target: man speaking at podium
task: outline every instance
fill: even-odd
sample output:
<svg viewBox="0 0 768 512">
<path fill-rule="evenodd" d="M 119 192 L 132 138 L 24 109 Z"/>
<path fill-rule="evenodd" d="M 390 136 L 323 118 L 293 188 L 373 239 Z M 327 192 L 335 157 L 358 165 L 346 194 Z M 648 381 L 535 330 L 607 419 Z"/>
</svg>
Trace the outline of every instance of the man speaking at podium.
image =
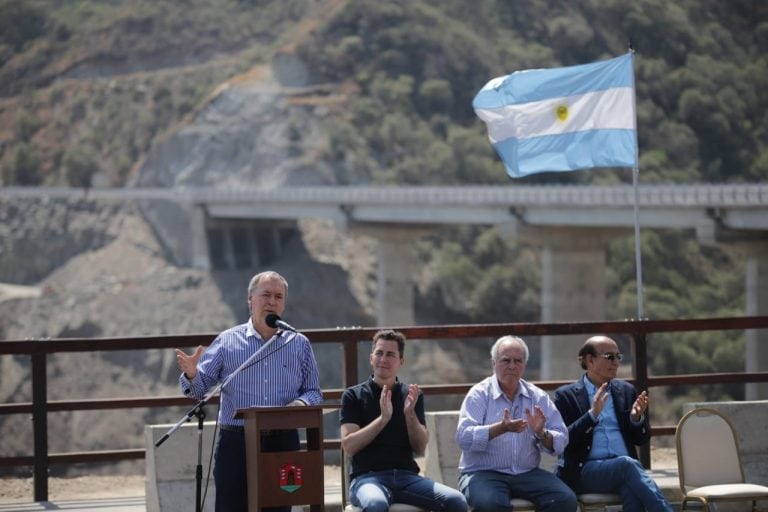
<svg viewBox="0 0 768 512">
<path fill-rule="evenodd" d="M 179 381 L 185 396 L 199 400 L 218 384 L 224 381 L 259 350 L 267 346 L 256 358 L 222 388 L 218 419 L 220 431 L 216 449 L 214 472 L 217 512 L 248 512 L 246 466 L 246 453 L 243 420 L 233 418 L 239 409 L 263 406 L 301 406 L 318 404 L 322 401 L 317 364 L 309 340 L 302 334 L 282 329 L 289 324 L 274 324 L 285 308 L 288 286 L 286 280 L 276 272 L 266 271 L 253 276 L 248 287 L 248 303 L 250 315 L 248 322 L 231 328 L 219 334 L 206 351 L 199 345 L 191 356 L 180 350 L 176 350 L 177 360 L 182 372 Z M 296 430 L 262 432 L 261 445 L 266 452 L 299 450 L 299 436 Z M 290 512 L 291 507 L 264 508 L 264 510 Z"/>
</svg>

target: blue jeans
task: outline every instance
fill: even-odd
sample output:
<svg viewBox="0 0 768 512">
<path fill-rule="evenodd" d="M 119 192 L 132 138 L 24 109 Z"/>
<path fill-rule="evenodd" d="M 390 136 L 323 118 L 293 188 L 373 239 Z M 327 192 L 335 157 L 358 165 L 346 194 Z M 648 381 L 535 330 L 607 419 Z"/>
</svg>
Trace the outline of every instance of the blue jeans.
<svg viewBox="0 0 768 512">
<path fill-rule="evenodd" d="M 579 486 L 579 492 L 592 493 L 616 493 L 622 497 L 624 512 L 671 512 L 672 508 L 654 481 L 637 460 L 627 456 L 619 456 L 611 459 L 588 461 L 583 464 Z"/>
<path fill-rule="evenodd" d="M 350 489 L 350 500 L 353 505 L 362 508 L 364 512 L 387 512 L 391 503 L 399 503 L 412 505 L 429 510 L 452 512 L 467 512 L 467 506 L 464 496 L 458 491 L 450 487 L 423 477 L 411 471 L 397 469 L 366 473 L 358 476 L 352 481 Z"/>
<path fill-rule="evenodd" d="M 577 512 L 577 500 L 575 494 L 565 483 L 552 473 L 539 468 L 535 468 L 525 473 L 515 475 L 489 470 L 484 470 L 461 474 L 459 478 L 459 488 L 466 497 L 469 504 L 475 512 L 499 512 L 512 510 L 510 498 L 520 498 L 533 502 L 538 512 Z"/>
</svg>

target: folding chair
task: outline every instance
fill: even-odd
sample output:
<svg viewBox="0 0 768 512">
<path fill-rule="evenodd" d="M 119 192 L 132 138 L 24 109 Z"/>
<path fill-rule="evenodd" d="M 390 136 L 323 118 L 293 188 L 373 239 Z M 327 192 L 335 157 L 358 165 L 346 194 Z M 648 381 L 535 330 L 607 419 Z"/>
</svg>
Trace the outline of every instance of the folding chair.
<svg viewBox="0 0 768 512">
<path fill-rule="evenodd" d="M 677 427 L 675 436 L 676 442 L 680 486 L 683 496 L 681 511 L 685 511 L 691 502 L 701 503 L 705 512 L 709 512 L 711 503 L 720 501 L 725 502 L 752 502 L 752 512 L 756 511 L 757 501 L 768 500 L 768 487 L 760 485 L 746 483 L 740 458 L 735 430 L 730 420 L 713 408 L 698 408 L 689 412 L 682 417 Z"/>
</svg>

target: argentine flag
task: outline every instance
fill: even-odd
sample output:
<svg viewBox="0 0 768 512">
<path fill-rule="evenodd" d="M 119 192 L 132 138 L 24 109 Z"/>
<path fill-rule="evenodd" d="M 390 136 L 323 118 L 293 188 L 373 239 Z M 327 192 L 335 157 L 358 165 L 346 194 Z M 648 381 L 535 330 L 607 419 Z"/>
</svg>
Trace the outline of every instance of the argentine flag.
<svg viewBox="0 0 768 512">
<path fill-rule="evenodd" d="M 476 113 L 487 125 L 490 141 L 502 160 L 509 175 L 514 178 L 545 171 L 568 171 L 596 167 L 635 167 L 637 163 L 637 147 L 633 67 L 633 52 L 605 61 L 568 67 L 519 71 L 489 81 L 474 98 L 473 105 Z"/>
</svg>

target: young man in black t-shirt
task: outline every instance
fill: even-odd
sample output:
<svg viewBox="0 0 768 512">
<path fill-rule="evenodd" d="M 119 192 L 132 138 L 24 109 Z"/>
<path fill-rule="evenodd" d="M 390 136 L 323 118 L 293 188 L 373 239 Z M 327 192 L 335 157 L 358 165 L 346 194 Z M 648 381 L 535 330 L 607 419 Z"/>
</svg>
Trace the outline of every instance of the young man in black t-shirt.
<svg viewBox="0 0 768 512">
<path fill-rule="evenodd" d="M 416 384 L 408 385 L 399 381 L 396 373 L 405 362 L 404 353 L 405 337 L 401 332 L 383 329 L 374 335 L 370 361 L 373 373 L 367 381 L 345 390 L 341 406 L 341 441 L 343 449 L 351 458 L 349 498 L 352 504 L 366 511 L 387 511 L 391 503 L 404 503 L 426 509 L 454 512 L 467 512 L 465 496 L 457 490 L 419 475 L 419 468 L 414 459 L 414 453 L 423 453 L 426 447 L 428 435 L 425 425 L 423 396 Z"/>
</svg>

